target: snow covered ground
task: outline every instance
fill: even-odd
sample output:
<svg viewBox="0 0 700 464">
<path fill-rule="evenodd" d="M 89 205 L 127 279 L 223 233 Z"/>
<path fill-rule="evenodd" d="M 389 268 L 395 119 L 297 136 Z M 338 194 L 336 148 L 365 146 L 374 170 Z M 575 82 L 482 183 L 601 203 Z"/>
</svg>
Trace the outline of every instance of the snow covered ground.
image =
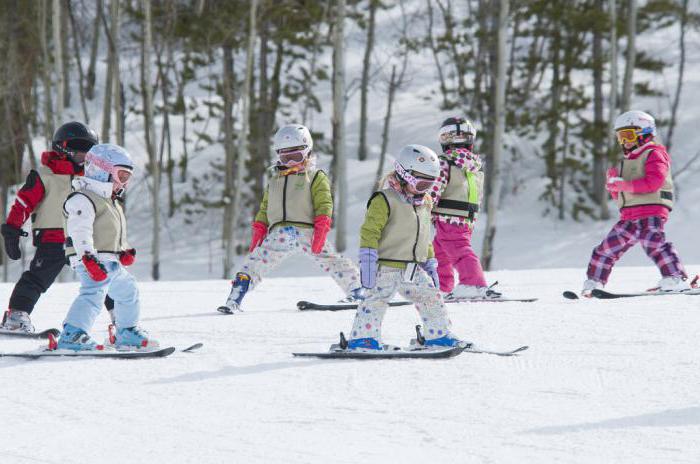
<svg viewBox="0 0 700 464">
<path fill-rule="evenodd" d="M 136 361 L 69 359 L 36 360 L 0 359 L 0 432 L 4 438 L 0 451 L 0 463 L 62 463 L 76 460 L 105 463 L 259 463 L 457 462 L 464 463 L 700 463 L 700 383 L 699 354 L 700 297 L 676 296 L 642 298 L 617 301 L 566 301 L 560 296 L 563 289 L 578 290 L 583 277 L 580 268 L 493 272 L 487 278 L 502 281 L 500 288 L 510 296 L 539 296 L 539 303 L 467 304 L 449 306 L 455 332 L 486 347 L 511 348 L 527 343 L 531 349 L 514 358 L 467 354 L 449 360 L 341 361 L 294 359 L 290 352 L 326 349 L 341 330 L 349 331 L 354 312 L 300 312 L 295 309 L 297 299 L 331 302 L 342 295 L 329 278 L 268 278 L 246 301 L 246 313 L 224 317 L 214 310 L 225 298 L 229 284 L 225 281 L 142 282 L 143 325 L 164 343 L 181 347 L 200 340 L 206 345 L 198 354 L 177 353 L 166 359 Z M 39 303 L 34 320 L 40 328 L 58 326 L 75 294 L 76 283 L 56 284 Z M 390 309 L 385 322 L 385 342 L 404 344 L 411 338 L 417 318 L 412 307 Z M 638 290 L 652 285 L 658 279 L 654 267 L 616 268 L 609 289 Z M 1 338 L 0 351 L 32 350 L 38 342 Z M 103 338 L 108 318 L 102 314 L 93 335 Z M 0 300 L 7 301 L 12 286 L 1 284 Z"/>
</svg>

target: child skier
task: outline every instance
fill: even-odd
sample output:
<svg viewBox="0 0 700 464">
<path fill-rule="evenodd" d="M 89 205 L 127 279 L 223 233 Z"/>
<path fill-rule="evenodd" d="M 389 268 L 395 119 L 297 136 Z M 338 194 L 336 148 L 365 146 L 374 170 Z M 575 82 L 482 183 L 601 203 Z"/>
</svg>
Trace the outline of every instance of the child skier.
<svg viewBox="0 0 700 464">
<path fill-rule="evenodd" d="M 431 212 L 432 202 L 429 193 L 441 172 L 437 155 L 429 148 L 419 145 L 408 145 L 401 150 L 395 165 L 395 170 L 388 175 L 380 187 L 387 186 L 374 193 L 369 200 L 364 222 L 361 228 L 360 269 L 362 286 L 366 289 L 365 297 L 358 307 L 351 334 L 346 346 L 340 346 L 349 350 L 381 350 L 384 346 L 381 339 L 381 325 L 389 302 L 397 291 L 404 297 L 415 303 L 425 329 L 424 346 L 456 346 L 463 343 L 450 332 L 451 323 L 439 290 L 439 279 L 431 239 Z"/>
<path fill-rule="evenodd" d="M 67 315 L 58 343 L 57 349 L 86 350 L 102 349 L 88 334 L 101 308 L 105 295 L 109 292 L 115 303 L 116 338 L 114 342 L 118 349 L 146 348 L 159 345 L 138 327 L 140 308 L 139 295 L 134 277 L 124 268 L 135 262 L 135 250 L 127 244 L 126 219 L 120 202 L 116 200 L 126 189 L 133 171 L 133 163 L 127 151 L 120 146 L 109 144 L 99 144 L 93 146 L 86 155 L 84 176 L 73 180 L 74 192 L 70 194 L 64 204 L 66 238 L 66 253 L 81 282 L 80 290 Z"/>
<path fill-rule="evenodd" d="M 353 301 L 362 298 L 358 272 L 352 261 L 337 254 L 332 244 L 326 238 L 332 225 L 333 202 L 328 178 L 324 172 L 315 168 L 315 160 L 312 153 L 313 140 L 307 127 L 297 124 L 289 124 L 279 129 L 274 137 L 273 146 L 278 158 L 276 165 L 270 169 L 267 186 L 259 210 L 252 225 L 252 238 L 247 256 L 241 270 L 237 273 L 225 305 L 218 308 L 220 312 L 230 314 L 241 309 L 241 304 L 245 295 L 262 281 L 263 276 L 270 272 L 286 258 L 301 253 L 311 256 L 326 272 L 330 272 L 332 277 L 347 295 L 346 301 Z"/>
<path fill-rule="evenodd" d="M 656 130 L 654 118 L 643 111 L 629 111 L 617 117 L 613 126 L 624 156 L 618 167 L 609 169 L 606 187 L 620 208 L 620 219 L 600 245 L 593 250 L 582 292 L 583 296 L 590 297 L 593 289 L 600 289 L 606 284 L 615 262 L 638 241 L 660 270 L 662 277 L 659 283 L 660 291 L 681 291 L 689 288 L 686 274 L 675 249 L 665 238 L 664 227 L 673 205 L 673 183 L 671 175 L 671 159 L 664 146 L 655 142 Z"/>
<path fill-rule="evenodd" d="M 434 202 L 432 219 L 435 229 L 435 235 L 433 243 L 438 264 L 438 272 L 440 279 L 440 290 L 447 294 L 445 299 L 489 299 L 498 298 L 502 295 L 487 286 L 480 260 L 471 247 L 472 232 L 482 198 L 484 177 L 481 158 L 473 152 L 476 130 L 470 121 L 460 117 L 450 117 L 443 122 L 439 132 L 439 141 L 442 147 L 442 154 L 440 158 L 440 175 L 436 184 L 430 192 Z M 459 273 L 459 284 L 455 287 L 454 270 Z"/>
<path fill-rule="evenodd" d="M 34 328 L 30 316 L 41 294 L 47 291 L 63 268 L 66 261 L 63 245 L 65 241 L 63 226 L 62 205 L 71 190 L 71 183 L 74 177 L 82 175 L 83 169 L 82 165 L 87 151 L 99 141 L 96 132 L 81 122 L 69 122 L 58 128 L 52 138 L 52 151 L 42 152 L 41 165 L 37 170 L 31 170 L 23 186 L 18 192 L 5 223 L 0 227 L 9 259 L 17 260 L 21 258 L 19 238 L 28 234 L 21 229 L 27 220 L 31 216 L 33 241 L 36 251 L 28 270 L 24 272 L 12 292 L 9 303 L 9 309 L 5 313 L 0 328 L 17 332 L 34 333 Z M 104 303 L 111 309 L 113 303 L 108 297 Z"/>
</svg>

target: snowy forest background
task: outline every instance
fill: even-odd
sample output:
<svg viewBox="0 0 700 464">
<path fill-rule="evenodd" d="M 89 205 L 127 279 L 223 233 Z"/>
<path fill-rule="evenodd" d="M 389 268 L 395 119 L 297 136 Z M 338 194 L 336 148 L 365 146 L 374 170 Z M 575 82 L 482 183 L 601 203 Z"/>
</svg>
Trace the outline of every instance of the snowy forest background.
<svg viewBox="0 0 700 464">
<path fill-rule="evenodd" d="M 233 1 L 199 0 L 0 0 L 1 107 L 4 123 L 0 129 L 0 211 L 4 218 L 17 188 L 49 144 L 54 128 L 68 120 L 84 120 L 100 134 L 101 141 L 122 144 L 133 154 L 139 168 L 126 199 L 131 241 L 138 249 L 137 276 L 168 280 L 229 277 L 249 244 L 249 225 L 264 187 L 263 172 L 272 162 L 271 137 L 281 124 L 297 121 L 311 128 L 321 166 L 330 171 L 336 193 L 336 240 L 340 249 L 355 257 L 359 223 L 375 179 L 391 166 L 392 155 L 406 143 L 421 143 L 438 150 L 436 131 L 444 117 L 462 114 L 473 120 L 478 127 L 477 151 L 485 155 L 491 204 L 489 234 L 485 214 L 478 223 L 475 243 L 489 269 L 582 266 L 617 214 L 603 189 L 605 168 L 619 156 L 610 131 L 611 119 L 628 108 L 644 110 L 656 116 L 661 138 L 673 155 L 679 202 L 667 230 L 687 263 L 700 263 L 692 232 L 700 222 L 692 207 L 700 200 L 696 179 L 700 166 L 699 102 L 700 86 L 700 6 L 696 0 L 265 0 Z M 9 264 L 2 253 L 3 280 L 14 280 L 31 257 L 32 245 L 25 239 L 23 261 Z M 642 253 L 632 253 L 626 263 L 645 264 Z M 292 275 L 308 272 L 297 266 L 286 271 Z"/>
</svg>

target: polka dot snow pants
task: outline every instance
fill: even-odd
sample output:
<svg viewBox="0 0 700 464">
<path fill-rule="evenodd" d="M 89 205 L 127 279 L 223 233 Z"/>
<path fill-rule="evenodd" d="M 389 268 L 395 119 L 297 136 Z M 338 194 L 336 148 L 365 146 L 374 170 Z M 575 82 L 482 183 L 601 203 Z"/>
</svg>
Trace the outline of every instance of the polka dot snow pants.
<svg viewBox="0 0 700 464">
<path fill-rule="evenodd" d="M 366 290 L 365 298 L 358 308 L 351 333 L 351 339 L 368 338 L 375 338 L 381 345 L 381 327 L 389 302 L 397 291 L 403 297 L 414 303 L 422 321 L 423 333 L 426 339 L 434 339 L 450 334 L 451 322 L 448 317 L 446 309 L 439 290 L 435 288 L 429 276 L 423 271 L 418 272 L 413 282 L 407 282 L 403 280 L 403 270 L 384 266 L 380 266 L 377 276 L 375 288 Z"/>
<path fill-rule="evenodd" d="M 329 273 L 335 281 L 347 295 L 353 290 L 360 287 L 359 272 L 357 268 L 351 260 L 337 253 L 332 243 L 327 239 L 321 252 L 316 255 L 311 252 L 311 242 L 313 235 L 313 229 L 300 228 L 292 226 L 279 226 L 272 229 L 268 234 L 263 243 L 251 252 L 246 258 L 240 272 L 248 274 L 251 278 L 250 288 L 251 290 L 261 282 L 263 277 L 273 270 L 285 259 L 302 253 L 312 258 L 325 272 Z"/>
</svg>

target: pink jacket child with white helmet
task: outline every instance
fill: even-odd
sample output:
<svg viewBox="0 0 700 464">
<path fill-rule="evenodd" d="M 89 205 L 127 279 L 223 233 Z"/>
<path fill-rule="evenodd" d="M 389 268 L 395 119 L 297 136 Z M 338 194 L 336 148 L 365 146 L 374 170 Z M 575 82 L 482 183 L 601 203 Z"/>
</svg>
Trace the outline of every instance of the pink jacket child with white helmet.
<svg viewBox="0 0 700 464">
<path fill-rule="evenodd" d="M 638 241 L 660 270 L 662 277 L 658 285 L 659 291 L 681 291 L 689 289 L 686 273 L 672 244 L 666 241 L 664 227 L 674 203 L 674 191 L 671 170 L 671 159 L 664 146 L 655 141 L 656 129 L 654 118 L 643 111 L 629 111 L 617 117 L 614 126 L 617 138 L 624 155 L 618 166 L 608 169 L 606 188 L 617 202 L 620 212 L 620 219 L 614 226 L 606 238 L 593 250 L 582 292 L 583 296 L 590 297 L 593 290 L 602 288 L 607 282 L 615 262 Z"/>
<path fill-rule="evenodd" d="M 440 163 L 440 177 L 430 192 L 433 199 L 432 221 L 435 229 L 435 235 L 433 243 L 438 264 L 438 272 L 441 291 L 446 294 L 445 299 L 491 299 L 500 298 L 501 294 L 488 287 L 479 258 L 472 248 L 471 242 L 472 232 L 483 194 L 484 176 L 481 157 L 473 151 L 477 131 L 470 121 L 462 117 L 450 117 L 442 123 L 439 133 L 439 141 L 442 147 L 442 153 L 439 157 Z M 455 270 L 458 275 L 458 283 L 455 287 Z"/>
</svg>

